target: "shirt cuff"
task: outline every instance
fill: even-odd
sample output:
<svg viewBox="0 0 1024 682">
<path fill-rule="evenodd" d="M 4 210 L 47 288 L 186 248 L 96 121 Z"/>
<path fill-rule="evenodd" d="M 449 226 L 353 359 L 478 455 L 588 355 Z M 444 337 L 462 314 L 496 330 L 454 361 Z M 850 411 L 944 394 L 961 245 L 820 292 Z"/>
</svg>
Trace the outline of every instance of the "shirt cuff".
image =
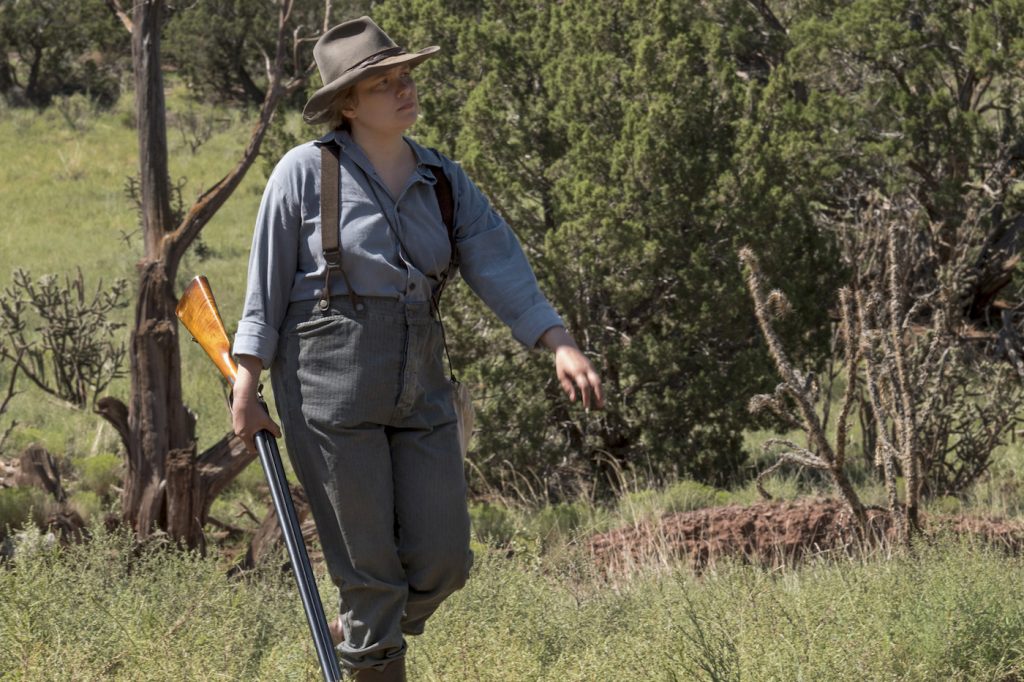
<svg viewBox="0 0 1024 682">
<path fill-rule="evenodd" d="M 252 321 L 240 321 L 235 336 L 233 350 L 233 355 L 250 355 L 258 357 L 261 361 L 264 369 L 269 369 L 275 353 L 278 340 L 278 334 L 277 330 L 263 323 Z"/>
<path fill-rule="evenodd" d="M 521 315 L 511 326 L 513 336 L 529 349 L 534 349 L 543 333 L 552 327 L 566 325 L 547 300 L 534 305 Z"/>
</svg>

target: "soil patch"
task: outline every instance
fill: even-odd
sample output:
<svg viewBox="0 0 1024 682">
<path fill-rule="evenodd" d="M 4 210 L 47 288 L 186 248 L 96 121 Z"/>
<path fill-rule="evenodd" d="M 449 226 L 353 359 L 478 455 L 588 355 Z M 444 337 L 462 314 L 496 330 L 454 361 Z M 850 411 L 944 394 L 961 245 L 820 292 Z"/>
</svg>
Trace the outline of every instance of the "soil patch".
<svg viewBox="0 0 1024 682">
<path fill-rule="evenodd" d="M 744 506 L 733 505 L 665 515 L 659 519 L 595 535 L 589 540 L 589 549 L 599 567 L 606 572 L 615 573 L 653 564 L 687 563 L 697 571 L 726 557 L 767 566 L 792 565 L 810 556 L 833 555 L 854 555 L 864 549 L 865 543 L 856 535 L 850 514 L 840 502 L 829 499 L 814 498 L 794 501 L 773 501 Z M 1024 523 L 1003 520 L 951 515 L 926 515 L 921 520 L 927 536 L 946 533 L 973 537 L 1016 554 L 1024 547 Z M 872 533 L 884 544 L 893 541 L 895 535 L 890 516 L 882 511 L 868 510 Z"/>
</svg>

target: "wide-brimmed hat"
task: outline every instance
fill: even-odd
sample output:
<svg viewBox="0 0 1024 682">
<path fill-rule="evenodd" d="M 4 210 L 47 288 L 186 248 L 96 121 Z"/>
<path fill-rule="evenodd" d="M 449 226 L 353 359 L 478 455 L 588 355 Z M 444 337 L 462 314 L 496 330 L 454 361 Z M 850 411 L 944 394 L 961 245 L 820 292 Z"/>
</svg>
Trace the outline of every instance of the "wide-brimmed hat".
<svg viewBox="0 0 1024 682">
<path fill-rule="evenodd" d="M 329 119 L 331 102 L 342 90 L 362 79 L 387 70 L 399 64 L 416 65 L 440 50 L 439 46 L 430 46 L 411 54 L 397 44 L 368 17 L 364 16 L 335 26 L 320 37 L 314 47 L 314 57 L 324 85 L 309 98 L 303 110 L 303 121 L 312 124 L 322 123 Z"/>
</svg>

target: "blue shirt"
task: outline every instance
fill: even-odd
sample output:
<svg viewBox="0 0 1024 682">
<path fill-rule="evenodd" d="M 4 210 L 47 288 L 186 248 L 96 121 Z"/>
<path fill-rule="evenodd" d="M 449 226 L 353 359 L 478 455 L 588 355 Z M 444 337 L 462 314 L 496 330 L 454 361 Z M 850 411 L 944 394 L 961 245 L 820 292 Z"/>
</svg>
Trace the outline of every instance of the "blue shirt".
<svg viewBox="0 0 1024 682">
<path fill-rule="evenodd" d="M 325 270 L 320 234 L 320 143 L 334 138 L 341 146 L 340 238 L 343 268 L 355 292 L 362 296 L 388 297 L 404 301 L 428 301 L 450 263 L 450 243 L 433 188 L 436 181 L 427 164 L 442 166 L 451 183 L 454 203 L 454 230 L 460 273 L 470 287 L 511 330 L 516 339 L 531 349 L 545 330 L 564 323 L 540 291 L 535 276 L 514 233 L 455 162 L 406 138 L 416 157 L 417 166 L 399 195 L 394 198 L 358 145 L 346 131 L 333 131 L 319 140 L 300 145 L 284 155 L 269 178 L 257 216 L 248 269 L 247 292 L 234 343 L 233 353 L 257 356 L 268 369 L 277 351 L 278 331 L 291 302 L 319 299 Z M 343 277 L 335 270 L 330 281 L 332 295 L 348 293 Z"/>
</svg>

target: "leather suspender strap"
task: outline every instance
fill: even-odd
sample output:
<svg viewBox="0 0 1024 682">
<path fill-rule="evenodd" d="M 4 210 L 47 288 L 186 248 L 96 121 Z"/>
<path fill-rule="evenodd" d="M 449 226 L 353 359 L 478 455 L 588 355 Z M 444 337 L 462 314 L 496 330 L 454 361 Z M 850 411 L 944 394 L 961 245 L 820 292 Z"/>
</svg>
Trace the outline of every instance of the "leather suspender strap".
<svg viewBox="0 0 1024 682">
<path fill-rule="evenodd" d="M 335 142 L 321 144 L 321 190 L 320 195 L 321 207 L 321 240 L 324 259 L 326 264 L 322 291 L 319 306 L 322 311 L 326 311 L 330 305 L 330 273 L 335 270 L 340 271 L 347 287 L 348 295 L 354 309 L 362 310 L 362 301 L 352 287 L 342 265 L 342 255 L 340 247 L 340 218 L 339 214 L 340 170 L 340 148 Z"/>
<path fill-rule="evenodd" d="M 441 294 L 452 274 L 459 265 L 459 258 L 455 240 L 454 225 L 454 203 L 452 187 L 449 179 L 441 166 L 428 165 L 435 178 L 435 193 L 442 218 L 448 234 L 451 255 L 449 265 L 445 272 L 433 298 L 435 307 L 439 305 Z"/>
<path fill-rule="evenodd" d="M 454 230 L 454 204 L 452 187 L 450 181 L 441 166 L 428 166 L 436 179 L 435 192 L 442 218 L 447 230 L 449 240 L 454 248 L 455 241 Z M 452 248 L 452 265 L 458 265 L 458 252 Z"/>
<path fill-rule="evenodd" d="M 334 141 L 321 144 L 321 190 L 320 195 L 321 207 L 321 242 L 325 264 L 324 283 L 319 304 L 320 309 L 326 311 L 330 305 L 330 278 L 332 271 L 339 271 L 344 279 L 353 308 L 362 311 L 363 303 L 352 287 L 342 264 L 342 254 L 340 246 L 340 218 L 339 214 L 340 172 L 340 148 Z M 435 193 L 441 215 L 448 235 L 451 255 L 449 264 L 433 297 L 435 308 L 439 305 L 441 293 L 459 263 L 454 230 L 454 201 L 451 183 L 441 166 L 429 165 L 430 169 L 435 178 Z"/>
</svg>

